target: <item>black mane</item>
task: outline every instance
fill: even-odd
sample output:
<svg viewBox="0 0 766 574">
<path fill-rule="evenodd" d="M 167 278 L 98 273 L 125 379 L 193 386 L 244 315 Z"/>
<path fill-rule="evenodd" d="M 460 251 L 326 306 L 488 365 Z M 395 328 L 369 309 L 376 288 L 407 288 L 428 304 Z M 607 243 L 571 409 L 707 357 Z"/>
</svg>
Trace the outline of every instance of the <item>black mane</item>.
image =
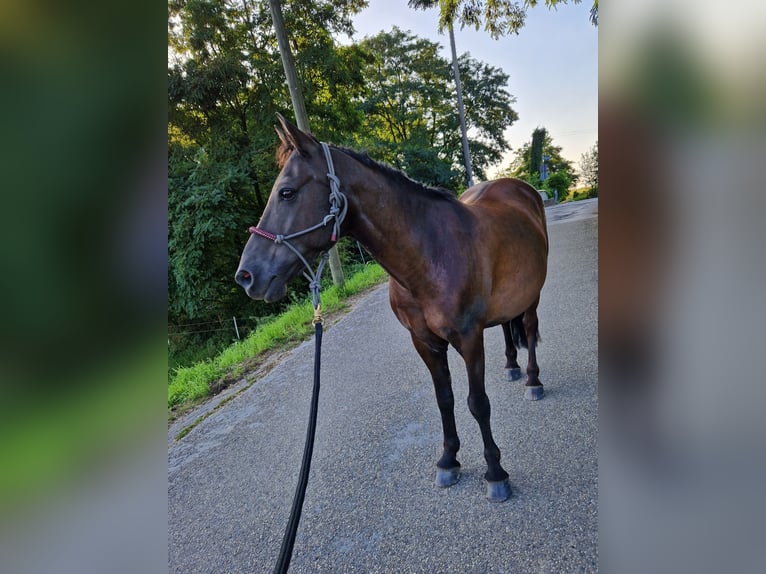
<svg viewBox="0 0 766 574">
<path fill-rule="evenodd" d="M 403 172 L 389 165 L 374 160 L 365 152 L 359 152 L 339 146 L 332 146 L 350 156 L 364 165 L 380 173 L 384 176 L 407 188 L 430 196 L 436 199 L 457 200 L 456 194 L 451 190 L 444 188 L 431 187 L 412 179 Z"/>
</svg>

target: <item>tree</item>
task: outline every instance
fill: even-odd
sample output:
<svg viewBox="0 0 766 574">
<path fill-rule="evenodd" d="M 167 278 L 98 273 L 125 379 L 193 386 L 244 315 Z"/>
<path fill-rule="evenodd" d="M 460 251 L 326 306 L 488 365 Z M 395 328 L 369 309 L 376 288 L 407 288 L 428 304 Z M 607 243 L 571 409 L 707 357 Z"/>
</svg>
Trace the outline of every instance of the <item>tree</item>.
<svg viewBox="0 0 766 574">
<path fill-rule="evenodd" d="M 289 45 L 282 12 L 281 0 L 269 0 L 270 9 L 281 57 L 298 127 L 305 132 L 310 133 L 309 123 L 302 91 L 300 87 L 293 57 Z M 333 246 L 329 251 L 329 264 L 334 285 L 342 288 L 345 283 L 342 267 L 337 247 Z"/>
<path fill-rule="evenodd" d="M 511 33 L 518 34 L 525 22 L 527 10 L 538 5 L 538 0 L 524 0 L 520 2 L 513 0 L 436 0 L 428 3 L 432 6 L 438 4 L 440 10 L 439 27 L 441 32 L 454 22 L 459 22 L 461 27 L 470 26 L 477 30 L 482 26 L 494 40 Z M 598 0 L 594 0 L 589 17 L 594 26 L 598 26 Z M 561 4 L 567 4 L 569 0 L 544 0 L 545 7 L 554 9 Z M 572 0 L 572 4 L 579 4 L 582 0 Z"/>
<path fill-rule="evenodd" d="M 565 171 L 559 171 L 552 174 L 543 181 L 541 187 L 548 192 L 548 197 L 561 201 L 568 195 L 568 191 L 573 183 L 570 174 Z"/>
<path fill-rule="evenodd" d="M 595 26 L 598 26 L 598 7 L 599 3 L 598 0 L 594 0 L 590 12 L 590 19 L 591 23 Z"/>
<path fill-rule="evenodd" d="M 175 146 L 171 153 L 177 156 L 169 173 L 168 205 L 169 301 L 169 315 L 176 318 L 214 316 L 230 308 L 236 299 L 236 291 L 231 283 L 231 272 L 222 272 L 222 265 L 230 271 L 236 263 L 236 256 L 241 246 L 237 244 L 241 234 L 230 233 L 232 229 L 241 229 L 243 221 L 251 221 L 256 212 L 247 192 L 248 186 L 247 166 L 243 162 L 238 166 L 218 162 L 203 148 L 192 147 L 185 149 Z M 179 169 L 178 164 L 183 161 L 189 162 L 185 169 Z"/>
<path fill-rule="evenodd" d="M 583 182 L 589 189 L 589 197 L 596 197 L 598 194 L 599 168 L 598 163 L 598 142 L 596 142 L 590 150 L 581 155 L 580 168 Z"/>
<path fill-rule="evenodd" d="M 505 137 L 505 130 L 518 120 L 518 113 L 510 107 L 516 102 L 516 98 L 507 92 L 508 75 L 500 69 L 474 59 L 467 53 L 458 58 L 464 87 L 466 103 L 466 121 L 473 135 L 469 140 L 469 145 L 477 173 L 482 180 L 487 178 L 486 168 L 497 163 L 502 159 L 503 152 L 510 149 Z"/>
<path fill-rule="evenodd" d="M 454 22 L 459 21 L 462 27 L 469 25 L 478 30 L 483 23 L 485 29 L 494 40 L 511 33 L 518 34 L 524 24 L 526 16 L 526 8 L 537 6 L 537 0 L 524 0 L 522 5 L 515 1 L 503 0 L 408 0 L 408 7 L 424 10 L 439 7 L 439 31 L 443 33 L 446 28 L 449 36 L 461 134 L 464 163 L 467 174 L 467 182 L 469 187 L 473 185 L 471 162 L 465 116 L 465 109 L 462 93 L 462 85 L 458 62 L 454 33 Z M 594 0 L 590 13 L 590 21 L 597 26 L 598 22 L 598 0 Z M 559 4 L 566 4 L 568 0 L 544 0 L 547 8 L 554 8 Z M 572 0 L 576 4 L 582 0 Z"/>
<path fill-rule="evenodd" d="M 544 128 L 536 128 L 533 132 L 530 146 L 529 159 L 527 167 L 530 174 L 537 174 L 537 178 L 542 178 L 543 148 L 547 134 L 547 130 Z"/>
<path fill-rule="evenodd" d="M 502 174 L 506 176 L 522 179 L 534 187 L 539 189 L 542 185 L 539 172 L 542 156 L 548 156 L 546 162 L 551 176 L 558 173 L 565 174 L 570 183 L 574 183 L 577 179 L 572 164 L 561 155 L 562 148 L 553 144 L 552 138 L 545 128 L 536 128 L 533 133 L 533 138 L 523 144 L 515 153 L 511 164 Z M 533 152 L 533 139 L 542 142 L 541 152 Z"/>
<path fill-rule="evenodd" d="M 468 187 L 473 186 L 474 182 L 472 173 L 471 162 L 465 117 L 465 110 L 462 92 L 461 76 L 460 74 L 452 18 L 446 24 L 449 34 L 450 46 L 452 61 L 453 76 L 455 84 L 459 118 L 460 124 L 462 149 Z M 434 7 L 439 4 L 439 0 L 411 0 L 407 3 L 410 7 L 424 10 L 428 8 Z M 439 31 L 444 31 L 441 27 Z"/>
<path fill-rule="evenodd" d="M 357 144 L 369 149 L 374 156 L 402 169 L 412 177 L 433 185 L 462 189 L 466 181 L 460 156 L 458 123 L 454 113 L 454 99 L 449 62 L 439 55 L 439 44 L 413 35 L 394 27 L 391 32 L 383 32 L 360 43 L 369 58 L 363 72 L 369 91 L 367 98 L 360 103 L 366 119 Z M 502 132 L 519 117 L 511 106 L 514 99 L 505 89 L 508 77 L 500 70 L 462 55 L 459 61 L 461 73 L 466 79 L 465 91 L 468 113 L 466 119 L 472 134 L 469 144 L 475 159 L 475 171 L 484 178 L 486 168 L 497 161 L 508 147 Z"/>
<path fill-rule="evenodd" d="M 170 0 L 168 7 L 168 163 L 169 247 L 168 292 L 169 323 L 183 323 L 236 314 L 257 314 L 261 311 L 231 280 L 249 226 L 258 221 L 276 174 L 274 121 L 276 111 L 285 113 L 291 106 L 268 4 L 249 0 Z M 293 40 L 297 66 L 309 113 L 329 120 L 314 122 L 314 133 L 325 140 L 327 133 L 354 131 L 362 120 L 358 113 L 346 113 L 357 108 L 356 97 L 364 90 L 360 73 L 353 68 L 356 49 L 336 46 L 332 34 L 353 32 L 351 15 L 366 5 L 364 0 L 285 1 L 285 16 L 302 34 Z"/>
</svg>

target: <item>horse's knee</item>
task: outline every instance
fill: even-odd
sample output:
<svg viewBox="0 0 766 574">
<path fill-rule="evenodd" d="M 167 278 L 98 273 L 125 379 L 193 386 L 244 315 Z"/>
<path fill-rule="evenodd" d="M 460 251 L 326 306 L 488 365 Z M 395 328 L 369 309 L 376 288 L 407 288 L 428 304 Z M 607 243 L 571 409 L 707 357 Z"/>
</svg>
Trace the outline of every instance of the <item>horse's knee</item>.
<svg viewBox="0 0 766 574">
<path fill-rule="evenodd" d="M 489 417 L 490 411 L 490 405 L 488 396 L 484 393 L 470 393 L 467 400 L 469 409 L 472 414 L 478 421 Z"/>
<path fill-rule="evenodd" d="M 454 410 L 454 395 L 452 390 L 448 385 L 437 387 L 435 391 L 437 403 L 441 410 Z"/>
</svg>

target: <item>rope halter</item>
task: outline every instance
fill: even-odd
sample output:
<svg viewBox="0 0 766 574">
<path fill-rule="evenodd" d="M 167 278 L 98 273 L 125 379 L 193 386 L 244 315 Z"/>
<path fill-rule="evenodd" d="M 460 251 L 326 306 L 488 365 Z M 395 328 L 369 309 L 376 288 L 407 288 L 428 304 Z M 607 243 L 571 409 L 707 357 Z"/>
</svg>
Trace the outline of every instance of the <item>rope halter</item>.
<svg viewBox="0 0 766 574">
<path fill-rule="evenodd" d="M 331 236 L 331 240 L 334 245 L 340 237 L 340 227 L 347 214 L 348 208 L 348 202 L 346 197 L 340 190 L 340 182 L 335 172 L 329 146 L 325 142 L 320 142 L 323 150 L 328 168 L 327 175 L 330 187 L 329 199 L 330 207 L 329 212 L 320 223 L 300 231 L 287 235 L 271 233 L 255 226 L 249 227 L 248 232 L 272 241 L 278 245 L 284 245 L 296 254 L 306 269 L 303 274 L 309 282 L 314 309 L 318 310 L 320 302 L 319 292 L 321 288 L 321 275 L 328 259 L 328 253 L 323 251 L 316 271 L 313 270 L 304 255 L 289 241 L 293 239 L 323 228 L 329 223 L 333 221 L 333 230 Z"/>
</svg>

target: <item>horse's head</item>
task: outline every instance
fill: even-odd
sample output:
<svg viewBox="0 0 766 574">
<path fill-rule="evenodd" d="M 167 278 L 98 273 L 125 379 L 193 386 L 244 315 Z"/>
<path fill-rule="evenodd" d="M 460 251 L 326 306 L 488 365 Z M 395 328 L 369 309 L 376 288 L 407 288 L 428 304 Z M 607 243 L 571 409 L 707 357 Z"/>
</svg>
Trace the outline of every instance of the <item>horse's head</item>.
<svg viewBox="0 0 766 574">
<path fill-rule="evenodd" d="M 258 226 L 250 228 L 251 236 L 244 248 L 235 278 L 251 298 L 273 302 L 285 296 L 288 282 L 297 276 L 324 251 L 330 248 L 337 239 L 337 231 L 345 211 L 345 198 L 339 193 L 333 193 L 324 146 L 312 136 L 303 132 L 277 114 L 282 128 L 275 128 L 282 143 L 278 154 L 281 168 Z"/>
</svg>

